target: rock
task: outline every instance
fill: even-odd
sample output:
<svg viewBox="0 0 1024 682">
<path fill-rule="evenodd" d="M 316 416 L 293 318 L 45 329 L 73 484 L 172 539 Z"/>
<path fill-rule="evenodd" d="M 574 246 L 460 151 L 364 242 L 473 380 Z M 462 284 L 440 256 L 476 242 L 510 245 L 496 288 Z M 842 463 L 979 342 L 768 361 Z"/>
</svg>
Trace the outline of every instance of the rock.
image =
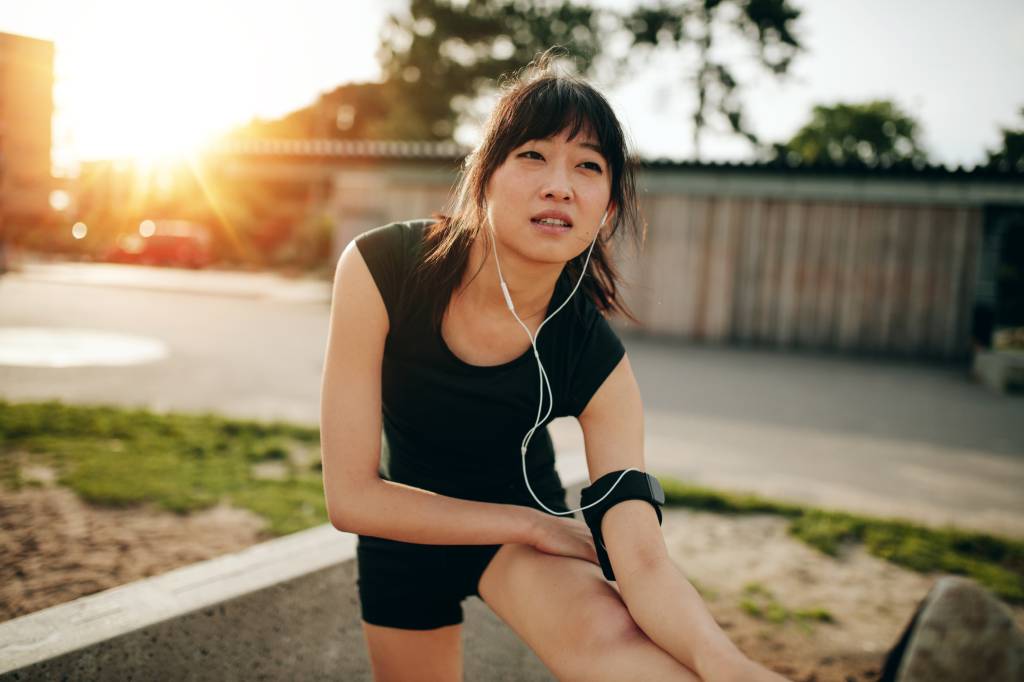
<svg viewBox="0 0 1024 682">
<path fill-rule="evenodd" d="M 1020 682 L 1024 677 L 1024 632 L 1017 626 L 1009 609 L 976 583 L 961 577 L 947 576 L 938 581 L 922 602 L 905 634 L 906 647 L 901 656 L 887 662 L 886 669 L 897 667 L 896 682 L 933 682 L 937 680 L 956 680 L 960 682 Z"/>
</svg>

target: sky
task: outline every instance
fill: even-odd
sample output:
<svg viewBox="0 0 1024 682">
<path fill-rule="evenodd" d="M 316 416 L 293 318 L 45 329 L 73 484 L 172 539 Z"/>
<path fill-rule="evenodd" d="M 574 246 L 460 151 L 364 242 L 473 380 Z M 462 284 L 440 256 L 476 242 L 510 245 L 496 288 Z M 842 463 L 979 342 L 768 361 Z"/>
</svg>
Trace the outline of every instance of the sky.
<svg viewBox="0 0 1024 682">
<path fill-rule="evenodd" d="M 387 13 L 407 6 L 403 0 L 269 0 L 243 3 L 239 0 L 0 0 L 0 30 L 55 41 L 54 164 L 68 170 L 79 160 L 177 152 L 253 117 L 275 117 L 306 105 L 343 82 L 378 79 L 377 51 L 380 28 Z M 784 141 L 806 123 L 813 105 L 890 98 L 921 123 L 923 145 L 937 163 L 969 166 L 985 161 L 985 151 L 998 145 L 1000 127 L 1024 128 L 1024 1 L 986 0 L 971 4 L 949 0 L 864 0 L 855 3 L 832 0 L 789 0 L 802 11 L 795 30 L 805 47 L 782 82 L 755 67 L 747 44 L 721 33 L 721 50 L 745 86 L 743 98 L 751 127 L 765 140 Z M 596 82 L 608 95 L 642 157 L 693 158 L 691 122 L 694 95 L 686 85 L 687 56 L 667 53 L 651 57 L 636 76 L 623 83 Z M 751 147 L 741 139 L 711 132 L 704 135 L 701 156 L 708 161 L 750 159 Z M 622 8 L 635 5 L 638 0 L 598 0 L 598 4 Z M 475 128 L 460 128 L 459 141 L 473 144 Z"/>
</svg>

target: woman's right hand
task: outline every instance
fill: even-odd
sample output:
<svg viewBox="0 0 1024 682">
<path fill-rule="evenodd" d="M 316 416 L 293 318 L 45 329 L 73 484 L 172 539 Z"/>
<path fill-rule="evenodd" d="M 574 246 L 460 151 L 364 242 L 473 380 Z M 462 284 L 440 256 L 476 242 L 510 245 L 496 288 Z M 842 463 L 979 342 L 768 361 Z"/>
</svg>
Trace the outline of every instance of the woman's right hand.
<svg viewBox="0 0 1024 682">
<path fill-rule="evenodd" d="M 596 550 L 590 528 L 583 522 L 575 519 L 538 512 L 538 517 L 535 522 L 530 544 L 536 549 L 546 553 L 577 558 L 598 564 Z"/>
</svg>

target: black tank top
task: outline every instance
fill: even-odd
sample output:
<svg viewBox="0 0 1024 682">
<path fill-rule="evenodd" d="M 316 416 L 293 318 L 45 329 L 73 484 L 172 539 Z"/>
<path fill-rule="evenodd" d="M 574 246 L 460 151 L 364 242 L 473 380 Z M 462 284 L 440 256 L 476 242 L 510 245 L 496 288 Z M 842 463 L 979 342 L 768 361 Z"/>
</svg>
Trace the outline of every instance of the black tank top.
<svg viewBox="0 0 1024 682">
<path fill-rule="evenodd" d="M 423 236 L 430 219 L 387 224 L 359 235 L 355 240 L 388 310 L 390 327 L 385 344 L 382 369 L 382 454 L 379 474 L 386 479 L 464 499 L 536 506 L 523 481 L 520 447 L 524 436 L 537 420 L 540 394 L 537 362 L 530 347 L 522 356 L 501 365 L 479 366 L 465 363 L 450 350 L 430 321 L 430 305 L 411 283 L 413 269 L 423 254 Z M 554 466 L 554 449 L 546 424 L 557 416 L 578 416 L 595 392 L 625 354 L 623 344 L 591 300 L 577 291 L 572 300 L 544 325 L 537 339 L 538 351 L 551 385 L 555 405 L 551 414 L 532 436 L 527 453 L 527 469 L 533 490 L 549 507 L 564 509 L 564 492 Z M 575 285 L 564 271 L 557 282 L 545 317 L 561 304 Z"/>
</svg>

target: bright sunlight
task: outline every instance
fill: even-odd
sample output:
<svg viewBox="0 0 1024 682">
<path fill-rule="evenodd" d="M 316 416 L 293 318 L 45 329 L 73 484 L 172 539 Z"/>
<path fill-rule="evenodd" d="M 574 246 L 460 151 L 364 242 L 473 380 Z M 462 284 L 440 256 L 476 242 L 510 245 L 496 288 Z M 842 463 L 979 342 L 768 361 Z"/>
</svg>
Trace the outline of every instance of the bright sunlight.
<svg viewBox="0 0 1024 682">
<path fill-rule="evenodd" d="M 56 3 L 46 22 L 39 21 L 37 34 L 57 41 L 54 144 L 58 156 L 72 159 L 121 158 L 156 162 L 189 156 L 214 137 L 257 116 L 271 119 L 313 102 L 319 93 L 349 79 L 375 79 L 378 69 L 374 55 L 376 32 L 353 20 L 354 13 L 371 16 L 384 11 L 342 3 L 315 5 L 300 2 L 290 7 L 277 3 L 252 6 L 226 2 L 127 0 L 102 0 L 90 3 Z"/>
</svg>

